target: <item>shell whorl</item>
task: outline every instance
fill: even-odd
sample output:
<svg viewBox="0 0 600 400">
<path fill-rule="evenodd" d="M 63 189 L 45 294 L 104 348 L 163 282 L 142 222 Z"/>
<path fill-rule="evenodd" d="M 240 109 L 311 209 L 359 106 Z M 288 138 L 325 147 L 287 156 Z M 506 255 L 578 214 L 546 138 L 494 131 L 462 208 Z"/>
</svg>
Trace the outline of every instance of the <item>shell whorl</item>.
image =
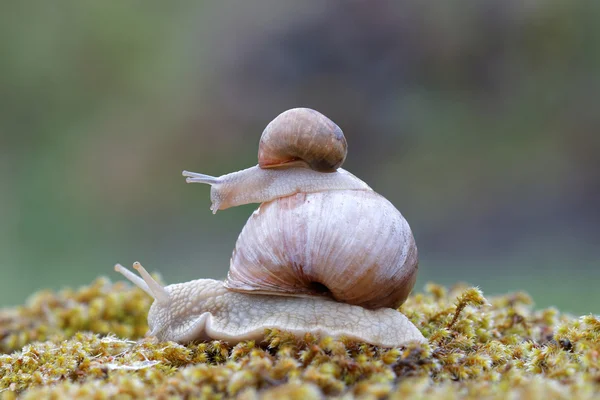
<svg viewBox="0 0 600 400">
<path fill-rule="evenodd" d="M 417 249 L 409 225 L 397 209 L 382 196 L 370 190 L 336 190 L 313 193 L 301 193 L 264 203 L 249 219 L 239 236 L 231 259 L 230 270 L 224 286 L 235 291 L 263 293 L 287 296 L 329 296 L 338 301 L 373 309 L 384 307 L 396 308 L 404 302 L 414 286 L 417 270 Z"/>
<path fill-rule="evenodd" d="M 293 108 L 282 113 L 269 123 L 263 132 L 259 144 L 258 159 L 260 168 L 273 168 L 303 165 L 320 172 L 333 172 L 343 164 L 347 153 L 347 143 L 342 131 L 333 121 L 317 111 L 307 108 Z"/>
</svg>

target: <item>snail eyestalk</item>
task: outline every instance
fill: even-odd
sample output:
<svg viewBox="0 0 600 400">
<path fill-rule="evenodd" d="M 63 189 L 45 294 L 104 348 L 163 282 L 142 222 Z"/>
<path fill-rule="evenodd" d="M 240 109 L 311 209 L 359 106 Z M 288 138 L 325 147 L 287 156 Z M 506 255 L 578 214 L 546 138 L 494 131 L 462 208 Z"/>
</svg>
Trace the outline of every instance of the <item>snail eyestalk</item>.
<svg viewBox="0 0 600 400">
<path fill-rule="evenodd" d="M 114 269 L 123 275 L 134 284 L 143 290 L 157 301 L 165 304 L 170 302 L 169 294 L 164 287 L 154 280 L 151 276 L 143 267 L 139 262 L 135 262 L 132 267 L 140 273 L 141 278 L 126 268 L 119 264 L 115 265 Z"/>
<path fill-rule="evenodd" d="M 186 177 L 186 183 L 203 183 L 211 185 L 219 184 L 219 178 L 215 177 L 209 175 L 198 173 L 187 171 L 182 171 L 182 175 Z"/>
<path fill-rule="evenodd" d="M 211 205 L 210 210 L 215 214 L 220 209 L 222 201 L 223 195 L 221 192 L 221 189 L 223 181 L 222 177 L 216 177 L 204 174 L 187 171 L 183 171 L 182 175 L 186 177 L 186 183 L 200 183 L 209 184 L 211 187 Z"/>
</svg>

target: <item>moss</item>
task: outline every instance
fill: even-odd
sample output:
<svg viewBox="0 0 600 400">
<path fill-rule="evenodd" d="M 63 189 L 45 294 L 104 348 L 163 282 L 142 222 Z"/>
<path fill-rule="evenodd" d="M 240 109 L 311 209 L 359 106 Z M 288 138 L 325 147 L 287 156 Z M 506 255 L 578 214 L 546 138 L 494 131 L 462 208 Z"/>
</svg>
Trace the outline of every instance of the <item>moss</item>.
<svg viewBox="0 0 600 400">
<path fill-rule="evenodd" d="M 4 399 L 19 397 L 26 399 L 50 398 L 169 397 L 219 398 L 236 396 L 243 399 L 317 399 L 329 396 L 372 399 L 414 397 L 443 399 L 466 398 L 582 399 L 600 397 L 600 319 L 591 315 L 576 318 L 562 314 L 556 309 L 534 310 L 529 295 L 518 293 L 486 299 L 478 289 L 460 286 L 449 289 L 433 284 L 427 285 L 425 293 L 413 295 L 401 309 L 429 339 L 429 344 L 387 349 L 349 341 L 307 336 L 300 341 L 285 332 L 267 331 L 263 343 L 243 342 L 233 346 L 218 341 L 184 345 L 141 338 L 146 330 L 146 314 L 151 302 L 146 294 L 121 282 L 113 284 L 100 278 L 90 286 L 58 293 L 42 292 L 34 295 L 25 306 L 0 311 L 0 397 Z"/>
</svg>

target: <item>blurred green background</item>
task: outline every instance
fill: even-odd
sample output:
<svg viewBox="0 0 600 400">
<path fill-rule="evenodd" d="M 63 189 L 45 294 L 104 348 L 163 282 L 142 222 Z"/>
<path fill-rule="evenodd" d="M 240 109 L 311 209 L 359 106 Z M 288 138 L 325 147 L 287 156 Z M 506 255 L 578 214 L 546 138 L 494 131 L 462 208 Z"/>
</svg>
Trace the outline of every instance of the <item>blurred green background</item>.
<svg viewBox="0 0 600 400">
<path fill-rule="evenodd" d="M 209 187 L 184 184 L 183 169 L 217 175 L 255 165 L 259 135 L 268 122 L 282 111 L 299 106 L 313 107 L 333 119 L 344 131 L 350 144 L 346 167 L 395 204 L 412 226 L 420 252 L 419 291 L 428 280 L 448 284 L 467 282 L 481 287 L 488 294 L 527 290 L 539 306 L 553 305 L 572 313 L 600 313 L 600 135 L 600 3 L 596 1 L 531 1 L 501 0 L 437 2 L 407 1 L 356 1 L 284 2 L 274 0 L 246 2 L 42 2 L 3 2 L 0 11 L 0 306 L 19 304 L 34 290 L 84 285 L 100 275 L 121 279 L 111 268 L 116 261 L 129 266 L 136 259 L 171 283 L 202 277 L 224 277 L 236 237 L 256 204 L 210 214 Z"/>
</svg>

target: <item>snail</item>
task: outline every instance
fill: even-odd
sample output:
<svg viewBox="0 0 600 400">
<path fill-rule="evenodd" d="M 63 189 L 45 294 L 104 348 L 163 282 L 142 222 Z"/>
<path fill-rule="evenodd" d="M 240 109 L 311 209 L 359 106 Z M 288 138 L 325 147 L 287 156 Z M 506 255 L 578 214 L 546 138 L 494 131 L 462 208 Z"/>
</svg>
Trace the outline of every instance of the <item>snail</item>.
<svg viewBox="0 0 600 400">
<path fill-rule="evenodd" d="M 300 337 L 307 333 L 325 336 L 344 337 L 385 347 L 398 347 L 411 341 L 425 342 L 423 335 L 397 308 L 405 301 L 415 283 L 418 266 L 417 248 L 409 225 L 397 209 L 387 200 L 341 166 L 346 157 L 347 143 L 341 129 L 323 114 L 309 108 L 296 108 L 284 112 L 267 125 L 260 139 L 257 166 L 218 177 L 184 171 L 187 183 L 203 183 L 211 185 L 211 212 L 249 203 L 261 203 L 250 217 L 237 239 L 226 281 L 200 279 L 164 287 L 157 283 L 139 263 L 133 264 L 140 277 L 117 263 L 115 269 L 155 299 L 148 315 L 149 335 L 178 342 L 213 339 L 231 342 L 261 338 L 266 328 L 275 328 L 291 332 Z"/>
</svg>

